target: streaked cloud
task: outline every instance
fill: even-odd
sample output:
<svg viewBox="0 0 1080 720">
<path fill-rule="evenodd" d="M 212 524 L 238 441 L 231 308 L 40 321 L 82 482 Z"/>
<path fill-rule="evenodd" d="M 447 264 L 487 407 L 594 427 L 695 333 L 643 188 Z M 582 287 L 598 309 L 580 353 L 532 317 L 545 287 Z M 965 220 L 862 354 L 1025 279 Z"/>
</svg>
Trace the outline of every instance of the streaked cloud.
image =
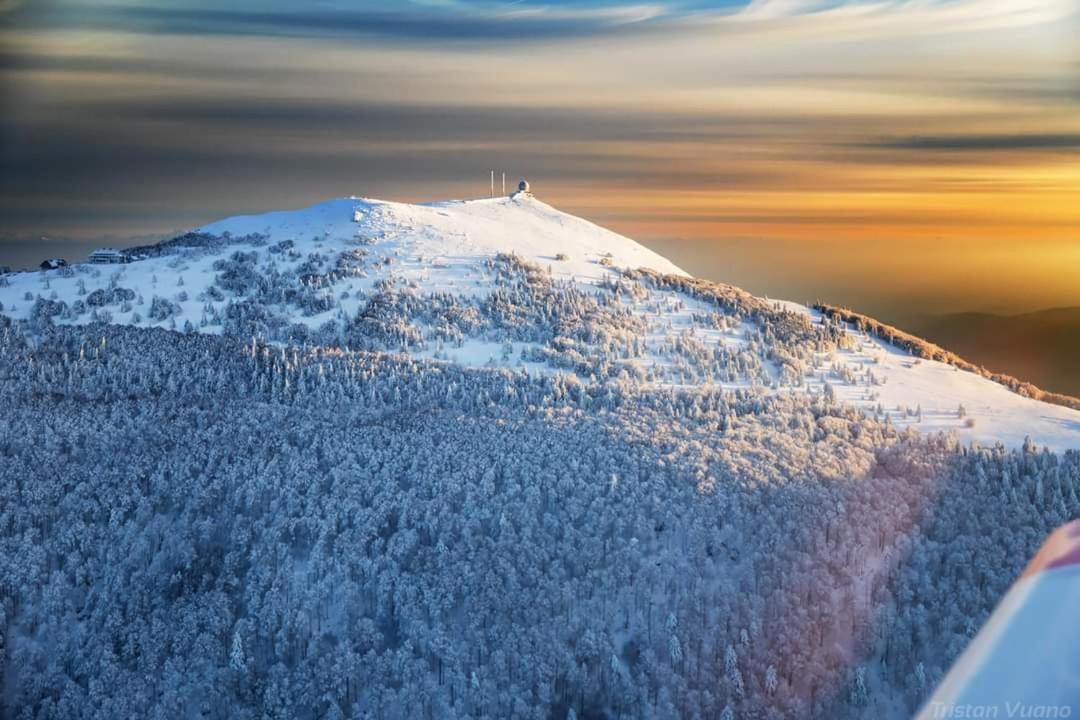
<svg viewBox="0 0 1080 720">
<path fill-rule="evenodd" d="M 1065 133 L 1055 134 L 1035 133 L 1021 134 L 931 136 L 919 136 L 879 141 L 868 145 L 879 148 L 901 150 L 956 151 L 969 152 L 1043 150 L 1080 150 L 1080 133 Z"/>
<path fill-rule="evenodd" d="M 1073 16 L 1077 10 L 1071 0 L 854 0 L 846 2 L 842 0 L 752 0 L 744 10 L 730 18 L 745 21 L 773 21 L 800 18 L 824 19 L 833 24 L 834 29 L 869 31 L 883 31 L 896 37 L 918 30 L 941 34 L 952 34 L 977 30 L 1014 29 L 1057 21 Z"/>
<path fill-rule="evenodd" d="M 58 1 L 52 13 L 29 8 L 19 20 L 24 28 L 43 30 L 74 29 L 186 35 L 247 35 L 269 37 L 314 37 L 330 39 L 362 39 L 452 41 L 514 41 L 585 37 L 611 32 L 667 16 L 669 9 L 665 5 L 627 4 L 576 7 L 568 6 L 539 6 L 528 3 L 426 5 L 361 2 L 348 5 L 314 4 L 304 2 L 207 4 L 196 2 L 180 2 L 168 4 L 79 3 Z"/>
</svg>

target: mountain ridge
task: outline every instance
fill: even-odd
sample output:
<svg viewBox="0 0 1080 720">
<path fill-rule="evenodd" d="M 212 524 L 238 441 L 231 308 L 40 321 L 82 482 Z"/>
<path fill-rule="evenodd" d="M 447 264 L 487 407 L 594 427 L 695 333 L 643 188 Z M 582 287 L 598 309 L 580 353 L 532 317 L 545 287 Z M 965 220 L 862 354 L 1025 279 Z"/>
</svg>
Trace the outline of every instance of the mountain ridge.
<svg viewBox="0 0 1080 720">
<path fill-rule="evenodd" d="M 815 308 L 829 316 L 838 318 L 904 349 L 921 358 L 936 360 L 991 380 L 1006 387 L 1023 396 L 1073 409 L 1080 410 L 1080 399 L 1066 394 L 1045 391 L 1032 383 L 1001 372 L 997 372 L 971 362 L 953 352 L 927 340 L 851 310 L 823 304 L 815 304 Z"/>
</svg>

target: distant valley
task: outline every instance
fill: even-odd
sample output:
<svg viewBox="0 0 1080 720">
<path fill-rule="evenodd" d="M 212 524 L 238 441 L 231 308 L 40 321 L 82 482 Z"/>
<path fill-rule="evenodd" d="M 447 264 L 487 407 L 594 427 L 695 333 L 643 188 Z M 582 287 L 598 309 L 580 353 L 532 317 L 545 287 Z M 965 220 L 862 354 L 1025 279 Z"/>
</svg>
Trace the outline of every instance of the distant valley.
<svg viewBox="0 0 1080 720">
<path fill-rule="evenodd" d="M 1080 307 L 1066 307 L 1016 315 L 1003 315 L 969 312 L 917 317 L 905 323 L 905 329 L 934 342 L 974 362 L 995 370 L 1026 379 L 1046 390 L 1080 396 Z"/>
</svg>

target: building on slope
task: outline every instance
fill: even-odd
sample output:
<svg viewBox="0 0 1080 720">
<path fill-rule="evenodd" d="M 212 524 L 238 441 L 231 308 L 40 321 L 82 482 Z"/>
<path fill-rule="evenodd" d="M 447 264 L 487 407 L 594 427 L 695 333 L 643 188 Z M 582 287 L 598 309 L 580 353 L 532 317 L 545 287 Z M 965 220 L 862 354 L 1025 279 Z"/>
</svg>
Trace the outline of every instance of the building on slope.
<svg viewBox="0 0 1080 720">
<path fill-rule="evenodd" d="M 528 197 L 532 197 L 531 185 L 526 179 L 522 178 L 518 184 L 518 190 L 510 196 L 513 198 L 521 196 Z"/>
<path fill-rule="evenodd" d="M 99 248 L 90 253 L 89 258 L 89 262 L 93 264 L 124 264 L 130 261 L 129 256 L 123 251 L 113 248 Z"/>
</svg>

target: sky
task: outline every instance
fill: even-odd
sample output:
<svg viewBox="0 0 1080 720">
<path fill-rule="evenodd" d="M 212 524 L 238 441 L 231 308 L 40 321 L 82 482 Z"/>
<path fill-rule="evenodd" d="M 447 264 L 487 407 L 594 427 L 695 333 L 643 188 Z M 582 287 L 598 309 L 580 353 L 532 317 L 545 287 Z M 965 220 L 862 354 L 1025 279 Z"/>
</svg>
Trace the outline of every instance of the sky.
<svg viewBox="0 0 1080 720">
<path fill-rule="evenodd" d="M 487 196 L 491 169 L 529 178 L 541 199 L 639 239 L 694 273 L 772 296 L 847 304 L 891 320 L 908 313 L 974 310 L 1017 312 L 1080 304 L 1080 8 L 1076 0 L 660 0 L 639 3 L 518 0 L 314 1 L 0 0 L 0 265 L 24 266 L 56 253 L 76 258 L 98 245 L 161 237 L 229 215 L 300 206 L 347 194 L 410 201 Z"/>
</svg>

